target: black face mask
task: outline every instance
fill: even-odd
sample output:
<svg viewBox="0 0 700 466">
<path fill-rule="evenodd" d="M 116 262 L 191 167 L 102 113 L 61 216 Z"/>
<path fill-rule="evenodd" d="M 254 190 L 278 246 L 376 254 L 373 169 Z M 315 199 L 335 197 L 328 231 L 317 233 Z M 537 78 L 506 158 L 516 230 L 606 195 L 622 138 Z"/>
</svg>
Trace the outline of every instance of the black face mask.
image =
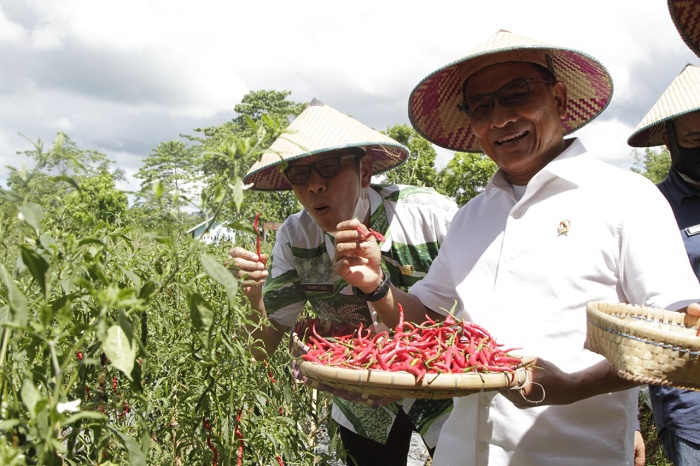
<svg viewBox="0 0 700 466">
<path fill-rule="evenodd" d="M 676 170 L 686 175 L 696 181 L 700 181 L 700 147 L 692 148 L 686 148 L 678 146 L 679 157 L 674 161 L 673 166 Z"/>
<path fill-rule="evenodd" d="M 675 126 L 672 119 L 665 122 L 665 128 L 668 135 L 668 144 L 671 155 L 672 163 L 672 168 L 696 181 L 700 181 L 700 147 L 692 148 L 688 148 L 680 147 L 677 141 L 677 136 Z"/>
</svg>

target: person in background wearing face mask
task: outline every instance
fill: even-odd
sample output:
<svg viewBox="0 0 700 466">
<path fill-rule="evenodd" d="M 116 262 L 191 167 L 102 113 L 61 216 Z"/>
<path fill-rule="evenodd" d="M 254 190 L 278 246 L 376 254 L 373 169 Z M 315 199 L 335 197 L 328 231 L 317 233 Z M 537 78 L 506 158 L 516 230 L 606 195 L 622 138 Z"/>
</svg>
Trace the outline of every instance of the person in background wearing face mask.
<svg viewBox="0 0 700 466">
<path fill-rule="evenodd" d="M 271 258 L 235 246 L 230 252 L 232 272 L 243 281 L 243 289 L 252 307 L 254 321 L 266 315 L 272 325 L 261 327 L 253 334 L 263 345 L 252 349 L 256 358 L 263 359 L 274 352 L 286 332 L 297 320 L 308 302 L 316 317 L 382 331 L 387 328 L 371 305 L 386 294 L 390 283 L 404 290 L 419 281 L 426 273 L 440 248 L 457 207 L 455 202 L 429 188 L 391 184 L 372 184 L 370 178 L 402 163 L 408 156 L 408 148 L 315 99 L 290 125 L 287 132 L 279 137 L 242 180 L 257 190 L 293 190 L 303 209 L 286 220 L 277 232 Z M 335 396 L 331 416 L 337 422 L 349 465 L 406 466 L 412 432 L 419 431 L 430 453 L 434 449 L 440 429 L 452 408 L 452 400 L 400 400 L 385 406 L 370 406 Z M 334 269 L 335 235 L 338 223 L 353 219 L 364 236 L 356 241 L 358 247 L 377 247 L 376 239 L 366 234 L 370 228 L 383 235 L 375 263 L 383 272 L 382 286 L 363 292 L 364 282 L 340 277 Z"/>
<path fill-rule="evenodd" d="M 671 167 L 665 179 L 657 185 L 672 207 L 690 261 L 696 275 L 700 281 L 700 67 L 688 64 L 648 113 L 628 140 L 628 144 L 633 147 L 650 147 L 665 144 L 671 157 Z M 678 466 L 700 465 L 700 392 L 659 386 L 649 386 L 653 413 L 660 440 L 667 456 Z"/>
</svg>

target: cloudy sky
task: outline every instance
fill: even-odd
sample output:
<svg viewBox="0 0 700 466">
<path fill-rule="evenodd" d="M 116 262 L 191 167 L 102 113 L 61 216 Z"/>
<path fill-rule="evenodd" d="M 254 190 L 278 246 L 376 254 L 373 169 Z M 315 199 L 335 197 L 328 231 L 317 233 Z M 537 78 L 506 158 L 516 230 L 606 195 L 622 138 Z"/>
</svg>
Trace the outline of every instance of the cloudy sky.
<svg viewBox="0 0 700 466">
<path fill-rule="evenodd" d="M 437 0 L 356 0 L 345 2 L 322 0 L 61 0 L 0 0 L 0 183 L 4 184 L 8 165 L 18 167 L 26 163 L 16 152 L 32 149 L 32 141 L 52 142 L 59 131 L 67 133 L 81 148 L 102 151 L 127 172 L 128 180 L 121 189 L 135 189 L 139 184 L 132 177 L 142 161 L 160 142 L 178 139 L 180 134 L 192 134 L 195 128 L 218 125 L 234 117 L 233 107 L 250 91 L 266 89 L 291 91 L 290 99 L 301 103 L 316 98 L 380 131 L 407 121 L 407 97 L 415 85 L 428 74 L 463 55 L 501 29 L 583 51 L 602 61 L 612 75 L 616 89 L 611 104 L 597 120 L 576 133 L 597 157 L 627 169 L 633 161 L 626 140 L 645 114 L 687 63 L 699 64 L 700 60 L 681 40 L 669 15 L 666 0 Z M 451 153 L 441 150 L 438 164 L 443 167 Z"/>
</svg>

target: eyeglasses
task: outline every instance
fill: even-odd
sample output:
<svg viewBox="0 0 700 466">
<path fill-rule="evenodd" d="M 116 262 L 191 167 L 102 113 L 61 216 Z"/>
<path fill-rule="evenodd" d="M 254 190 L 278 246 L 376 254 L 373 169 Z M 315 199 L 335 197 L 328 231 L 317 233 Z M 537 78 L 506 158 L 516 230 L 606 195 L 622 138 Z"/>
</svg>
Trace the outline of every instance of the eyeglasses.
<svg viewBox="0 0 700 466">
<path fill-rule="evenodd" d="M 356 154 L 345 154 L 324 158 L 312 164 L 297 164 L 289 166 L 284 170 L 285 177 L 293 184 L 305 184 L 310 178 L 312 169 L 323 178 L 333 178 L 339 174 L 342 161 L 356 157 Z"/>
<path fill-rule="evenodd" d="M 458 109 L 467 114 L 470 118 L 479 119 L 484 118 L 490 114 L 494 106 L 494 98 L 503 106 L 509 108 L 526 101 L 532 92 L 530 82 L 542 82 L 551 85 L 555 83 L 548 80 L 537 78 L 531 78 L 512 82 L 503 86 L 494 92 L 485 94 L 480 94 L 467 99 L 457 105 Z"/>
</svg>

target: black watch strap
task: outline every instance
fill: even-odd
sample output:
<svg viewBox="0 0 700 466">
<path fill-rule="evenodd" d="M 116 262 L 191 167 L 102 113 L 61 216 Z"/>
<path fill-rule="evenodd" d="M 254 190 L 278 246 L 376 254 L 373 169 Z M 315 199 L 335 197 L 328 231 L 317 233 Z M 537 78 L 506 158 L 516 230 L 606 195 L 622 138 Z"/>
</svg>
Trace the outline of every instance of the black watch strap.
<svg viewBox="0 0 700 466">
<path fill-rule="evenodd" d="M 369 294 L 365 294 L 359 289 L 353 286 L 352 289 L 354 295 L 360 299 L 371 302 L 374 302 L 380 300 L 386 296 L 390 288 L 391 283 L 389 277 L 389 275 L 385 272 L 383 272 L 383 278 L 381 283 L 377 289 L 373 293 Z"/>
</svg>

